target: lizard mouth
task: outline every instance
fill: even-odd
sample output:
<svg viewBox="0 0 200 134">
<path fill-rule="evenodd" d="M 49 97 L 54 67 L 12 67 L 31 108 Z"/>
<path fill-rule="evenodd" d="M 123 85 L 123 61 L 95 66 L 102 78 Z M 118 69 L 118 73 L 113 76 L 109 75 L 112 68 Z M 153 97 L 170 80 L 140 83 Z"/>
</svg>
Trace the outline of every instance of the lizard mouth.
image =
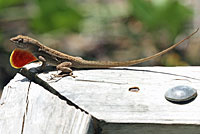
<svg viewBox="0 0 200 134">
<path fill-rule="evenodd" d="M 19 40 L 20 39 L 18 39 L 14 37 L 9 40 L 13 43 L 20 43 Z"/>
<path fill-rule="evenodd" d="M 23 43 L 23 39 L 18 39 L 14 37 L 9 40 L 13 43 L 19 48 L 25 49 L 26 47 L 27 46 Z"/>
</svg>

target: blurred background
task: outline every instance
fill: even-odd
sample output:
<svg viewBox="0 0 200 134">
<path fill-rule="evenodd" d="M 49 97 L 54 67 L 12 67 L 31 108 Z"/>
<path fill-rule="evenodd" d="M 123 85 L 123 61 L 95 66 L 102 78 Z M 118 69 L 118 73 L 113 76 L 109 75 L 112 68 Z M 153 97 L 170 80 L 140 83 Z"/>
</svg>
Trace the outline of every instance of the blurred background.
<svg viewBox="0 0 200 134">
<path fill-rule="evenodd" d="M 9 61 L 9 57 L 14 47 L 9 41 L 10 38 L 19 34 L 27 35 L 36 39 L 50 47 L 71 55 L 83 57 L 84 59 L 93 60 L 102 60 L 121 61 L 146 57 L 156 53 L 166 48 L 185 37 L 199 27 L 199 12 L 200 2 L 197 0 L 72 0 L 20 0 L 0 0 L 0 92 L 2 92 L 4 86 L 14 77 L 18 70 L 11 67 Z M 135 66 L 181 66 L 200 65 L 200 56 L 199 52 L 200 48 L 198 34 L 191 39 L 167 54 L 163 56 Z"/>
</svg>

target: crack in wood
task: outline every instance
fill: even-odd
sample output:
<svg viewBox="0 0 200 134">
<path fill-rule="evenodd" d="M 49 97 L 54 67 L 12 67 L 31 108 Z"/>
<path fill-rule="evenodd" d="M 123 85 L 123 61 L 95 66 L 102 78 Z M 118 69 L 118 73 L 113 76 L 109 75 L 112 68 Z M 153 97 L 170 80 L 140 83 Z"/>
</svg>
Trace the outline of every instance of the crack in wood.
<svg viewBox="0 0 200 134">
<path fill-rule="evenodd" d="M 190 80 L 186 79 L 173 79 L 171 80 L 176 80 L 185 81 L 192 82 Z"/>
<path fill-rule="evenodd" d="M 156 73 L 168 75 L 177 76 L 186 78 L 195 80 L 200 81 L 200 79 L 198 78 L 191 77 L 189 76 L 183 75 L 172 73 L 157 71 L 149 70 L 141 69 L 137 69 L 123 68 L 109 68 L 112 70 L 124 70 L 133 71 L 137 71 L 141 72 L 142 71 L 143 72 Z"/>
<path fill-rule="evenodd" d="M 127 84 L 129 83 L 119 83 L 115 82 L 101 81 L 90 80 L 78 79 L 74 79 L 77 81 L 90 82 L 102 83 L 113 84 L 122 85 Z"/>
<path fill-rule="evenodd" d="M 21 130 L 21 134 L 23 134 L 25 121 L 25 112 L 23 116 L 22 129 Z"/>
<path fill-rule="evenodd" d="M 28 111 L 29 99 L 29 97 L 28 99 L 30 89 L 31 81 L 29 83 L 26 99 L 26 107 L 23 117 L 22 125 L 21 134 L 23 134 L 25 122 L 26 115 Z"/>
</svg>

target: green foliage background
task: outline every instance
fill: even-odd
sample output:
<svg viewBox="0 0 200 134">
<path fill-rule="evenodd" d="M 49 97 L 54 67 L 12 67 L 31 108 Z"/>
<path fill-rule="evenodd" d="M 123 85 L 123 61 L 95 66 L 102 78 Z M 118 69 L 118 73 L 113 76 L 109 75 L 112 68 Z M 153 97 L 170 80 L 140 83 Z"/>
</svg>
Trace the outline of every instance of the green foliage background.
<svg viewBox="0 0 200 134">
<path fill-rule="evenodd" d="M 191 19 L 192 14 L 192 10 L 182 5 L 182 4 L 175 0 L 163 0 L 162 3 L 156 3 L 156 0 L 152 1 L 138 0 L 129 0 L 129 1 L 131 4 L 132 13 L 138 20 L 142 21 L 147 28 L 152 31 L 156 31 L 162 28 L 163 28 L 169 31 L 170 35 L 173 37 L 177 35 L 178 33 L 183 31 L 184 29 L 184 25 L 187 21 Z"/>
</svg>

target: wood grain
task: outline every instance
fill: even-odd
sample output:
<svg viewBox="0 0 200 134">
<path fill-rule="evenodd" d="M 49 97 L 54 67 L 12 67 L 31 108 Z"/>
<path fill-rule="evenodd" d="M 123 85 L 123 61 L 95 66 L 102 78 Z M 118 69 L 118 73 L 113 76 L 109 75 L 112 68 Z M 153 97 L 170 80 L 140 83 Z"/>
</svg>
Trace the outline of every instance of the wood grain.
<svg viewBox="0 0 200 134">
<path fill-rule="evenodd" d="M 39 77 L 45 81 L 62 95 L 64 96 L 82 108 L 89 112 L 89 115 L 71 106 L 67 105 L 67 103 L 49 92 L 39 85 L 32 82 L 30 83 L 28 79 L 18 74 L 15 77 L 4 89 L 0 103 L 0 133 L 21 133 L 23 127 L 23 133 L 35 133 L 39 134 L 46 133 L 100 133 L 132 133 L 133 131 L 136 133 L 155 133 L 159 130 L 164 134 L 186 133 L 191 132 L 194 134 L 198 134 L 200 130 L 200 96 L 190 103 L 182 105 L 174 104 L 166 100 L 164 96 L 165 92 L 170 88 L 180 85 L 185 85 L 193 87 L 199 92 L 200 88 L 200 67 L 129 67 L 127 68 L 95 69 L 96 70 L 75 70 L 74 72 L 75 78 L 70 77 L 51 79 L 51 74 L 57 74 L 57 71 L 52 71 L 48 73 L 39 74 Z M 141 90 L 137 92 L 130 92 L 129 87 L 137 87 Z M 29 65 L 29 67 L 38 66 L 34 63 Z M 93 120 L 97 118 L 97 123 Z"/>
</svg>

